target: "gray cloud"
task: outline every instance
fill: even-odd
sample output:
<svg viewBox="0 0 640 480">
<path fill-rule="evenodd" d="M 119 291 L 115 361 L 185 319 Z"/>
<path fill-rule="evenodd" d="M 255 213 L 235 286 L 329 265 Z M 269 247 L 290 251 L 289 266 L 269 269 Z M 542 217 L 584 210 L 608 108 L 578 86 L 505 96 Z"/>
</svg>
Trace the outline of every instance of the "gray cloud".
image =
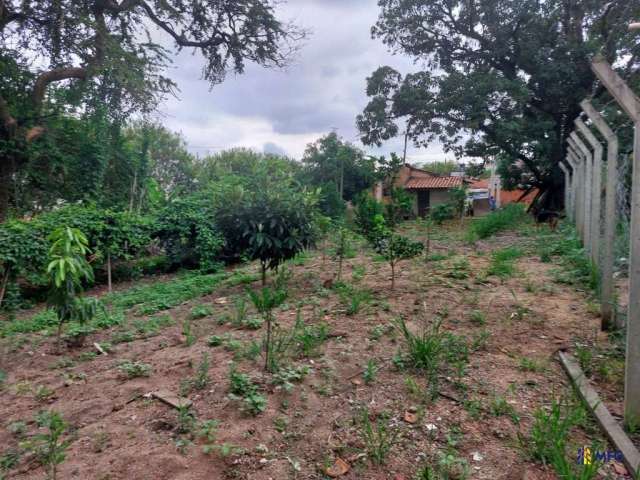
<svg viewBox="0 0 640 480">
<path fill-rule="evenodd" d="M 179 99 L 168 99 L 161 108 L 162 120 L 168 127 L 182 132 L 193 152 L 203 155 L 231 147 L 243 146 L 262 151 L 269 149 L 300 158 L 307 144 L 334 129 L 346 140 L 359 143 L 354 118 L 366 106 L 365 78 L 380 65 L 390 65 L 404 72 L 414 71 L 415 67 L 410 59 L 391 55 L 379 40 L 370 39 L 370 28 L 375 22 L 379 11 L 376 0 L 293 0 L 280 8 L 279 16 L 311 30 L 312 34 L 291 66 L 282 71 L 264 69 L 250 64 L 243 76 L 230 75 L 225 82 L 211 89 L 201 78 L 202 60 L 199 55 L 184 51 L 178 56 L 170 74 L 180 89 Z M 410 149 L 410 158 L 421 162 L 445 158 L 439 145 L 425 149 Z M 381 148 L 365 148 L 376 155 L 402 151 L 402 139 L 394 139 Z"/>
</svg>

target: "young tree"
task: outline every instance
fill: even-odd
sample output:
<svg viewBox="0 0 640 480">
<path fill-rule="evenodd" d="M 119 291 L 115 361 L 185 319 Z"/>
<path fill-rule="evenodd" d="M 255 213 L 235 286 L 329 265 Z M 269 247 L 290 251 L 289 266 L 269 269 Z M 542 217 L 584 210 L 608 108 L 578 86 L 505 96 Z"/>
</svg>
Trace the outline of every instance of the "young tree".
<svg viewBox="0 0 640 480">
<path fill-rule="evenodd" d="M 83 324 L 92 319 L 95 315 L 100 304 L 95 298 L 83 298 L 79 296 L 83 289 L 83 282 L 93 280 L 93 271 L 85 257 L 89 253 L 88 240 L 80 230 L 67 227 L 61 227 L 53 232 L 50 237 L 51 245 L 49 252 L 49 263 L 47 269 L 49 276 L 49 294 L 47 302 L 48 306 L 54 310 L 57 316 L 58 322 L 57 339 L 60 346 L 61 334 L 64 323 L 75 321 Z"/>
<path fill-rule="evenodd" d="M 14 177 L 27 163 L 29 146 L 44 136 L 48 119 L 63 111 L 105 111 L 120 124 L 133 111 L 150 112 L 161 98 L 173 92 L 176 85 L 162 73 L 171 60 L 167 46 L 172 43 L 176 51 L 191 49 L 204 59 L 203 78 L 212 85 L 223 81 L 228 71 L 243 73 L 248 61 L 270 67 L 286 66 L 304 32 L 277 19 L 273 2 L 266 0 L 223 0 L 204 3 L 198 0 L 168 0 L 152 2 L 141 0 L 106 0 L 86 2 L 71 0 L 43 0 L 35 3 L 16 0 L 0 1 L 0 67 L 4 81 L 0 88 L 0 222 L 6 217 Z"/>
<path fill-rule="evenodd" d="M 385 258 L 391 267 L 391 290 L 395 289 L 396 266 L 402 260 L 413 258 L 421 254 L 424 248 L 422 243 L 413 241 L 408 238 L 390 231 L 388 231 L 378 239 L 374 246 L 376 252 Z"/>
<path fill-rule="evenodd" d="M 274 372 L 278 368 L 271 355 L 272 349 L 273 310 L 284 302 L 287 295 L 286 291 L 281 289 L 272 289 L 264 286 L 259 292 L 251 291 L 248 292 L 253 304 L 256 309 L 262 316 L 267 328 L 266 336 L 264 344 L 265 356 L 265 371 Z"/>
<path fill-rule="evenodd" d="M 305 249 L 314 245 L 317 233 L 315 222 L 317 212 L 318 192 L 309 192 L 301 189 L 289 172 L 270 169 L 270 164 L 257 164 L 253 176 L 245 179 L 244 185 L 228 185 L 223 182 L 218 184 L 214 194 L 214 204 L 216 205 L 215 222 L 225 238 L 226 244 L 245 257 L 260 262 L 262 283 L 266 285 L 266 270 L 273 270 Z"/>
<path fill-rule="evenodd" d="M 369 77 L 366 89 L 371 100 L 357 120 L 364 144 L 379 144 L 399 133 L 398 123 L 405 125 L 411 140 L 418 146 L 437 141 L 460 156 L 477 157 L 496 156 L 509 183 L 539 190 L 550 207 L 562 202 L 562 177 L 558 164 L 564 157 L 566 136 L 573 128 L 572 122 L 581 111 L 579 102 L 594 90 L 595 78 L 590 69 L 590 57 L 600 48 L 609 61 L 618 65 L 623 74 L 630 75 L 637 60 L 637 41 L 626 29 L 629 18 L 640 17 L 640 5 L 636 2 L 591 2 L 490 0 L 479 2 L 464 0 L 379 0 L 380 16 L 372 32 L 390 48 L 427 63 L 430 70 L 403 75 L 389 66 L 381 67 Z"/>
</svg>

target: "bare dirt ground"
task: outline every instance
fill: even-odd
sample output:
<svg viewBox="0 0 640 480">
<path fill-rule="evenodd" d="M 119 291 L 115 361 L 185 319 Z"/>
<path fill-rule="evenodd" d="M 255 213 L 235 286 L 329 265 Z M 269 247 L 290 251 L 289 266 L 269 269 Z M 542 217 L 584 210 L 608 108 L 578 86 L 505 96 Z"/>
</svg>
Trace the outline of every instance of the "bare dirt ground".
<svg viewBox="0 0 640 480">
<path fill-rule="evenodd" d="M 251 340 L 260 341 L 262 331 L 234 327 L 218 320 L 234 312 L 234 298 L 244 294 L 244 287 L 225 288 L 165 312 L 175 321 L 152 336 L 114 345 L 109 355 L 93 355 L 93 342 L 109 342 L 128 325 L 91 335 L 84 347 L 56 354 L 53 338 L 37 334 L 3 339 L 0 367 L 7 375 L 0 397 L 0 444 L 5 453 L 20 450 L 21 435 L 10 431 L 9 425 L 25 421 L 27 436 L 37 430 L 33 415 L 44 409 L 57 410 L 69 424 L 71 442 L 65 461 L 60 465 L 58 478 L 107 480 L 134 479 L 327 479 L 326 470 L 340 457 L 350 468 L 342 479 L 413 479 L 420 468 L 448 454 L 460 467 L 458 474 L 453 467 L 450 478 L 524 480 L 557 478 L 552 470 L 527 459 L 518 436 L 526 436 L 535 410 L 570 392 L 569 383 L 554 354 L 597 332 L 599 320 L 589 307 L 585 294 L 551 280 L 552 265 L 541 263 L 530 247 L 534 240 L 510 232 L 469 247 L 452 227 L 432 241 L 432 253 L 442 253 L 445 258 L 428 261 L 422 258 L 401 262 L 394 292 L 390 290 L 390 267 L 362 246 L 344 264 L 343 279 L 359 291 L 371 292 L 355 312 L 347 312 L 350 302 L 325 283 L 335 276 L 336 262 L 315 252 L 293 265 L 288 300 L 275 314 L 281 327 L 292 327 L 298 307 L 307 325 L 327 322 L 331 335 L 312 358 L 291 358 L 291 365 L 309 365 L 310 373 L 289 392 L 273 385 L 261 368 L 263 360 L 242 358 L 225 345 L 210 347 L 206 339 L 211 335 L 228 335 L 246 344 Z M 428 385 L 423 373 L 398 369 L 393 360 L 404 341 L 391 324 L 400 315 L 414 328 L 441 317 L 443 329 L 465 337 L 472 347 L 467 367 L 440 379 L 440 395 L 430 403 L 419 394 Z M 179 393 L 181 381 L 193 377 L 204 352 L 210 354 L 209 386 L 189 393 L 197 421 L 217 419 L 216 450 L 204 454 L 202 437 L 178 433 L 178 411 L 144 394 L 161 389 Z M 367 407 L 371 418 L 385 417 L 398 436 L 384 465 L 376 466 L 367 457 L 358 419 L 361 408 Z M 243 412 L 239 401 L 229 398 L 229 371 L 231 365 L 251 376 L 268 400 L 266 410 L 255 417 Z M 511 245 L 519 246 L 527 253 L 516 261 L 516 274 L 503 279 L 486 274 L 492 251 Z M 44 469 L 28 454 L 23 454 L 5 478 L 28 479 L 45 478 Z M 181 324 L 194 306 L 208 305 L 214 313 L 193 321 L 196 343 L 187 347 Z M 125 360 L 144 362 L 152 367 L 149 377 L 126 379 L 116 365 Z M 576 431 L 572 443 L 584 445 L 599 437 L 596 430 Z M 371 359 L 378 371 L 367 383 L 362 373 Z M 611 467 L 603 467 L 603 475 L 613 475 Z M 129 323 L 139 318 L 130 313 Z"/>
</svg>

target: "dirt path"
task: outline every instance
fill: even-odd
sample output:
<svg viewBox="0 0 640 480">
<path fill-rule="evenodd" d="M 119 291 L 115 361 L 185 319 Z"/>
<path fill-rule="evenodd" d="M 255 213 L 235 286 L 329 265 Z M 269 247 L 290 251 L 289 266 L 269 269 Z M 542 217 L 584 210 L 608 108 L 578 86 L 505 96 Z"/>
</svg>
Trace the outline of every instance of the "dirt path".
<svg viewBox="0 0 640 480">
<path fill-rule="evenodd" d="M 289 392 L 272 384 L 271 377 L 261 374 L 261 361 L 237 357 L 262 333 L 220 322 L 234 313 L 234 297 L 243 294 L 242 286 L 218 292 L 165 312 L 175 322 L 154 336 L 114 345 L 108 356 L 93 356 L 92 342 L 112 342 L 119 331 L 132 330 L 133 315 L 126 326 L 92 335 L 86 347 L 55 356 L 51 339 L 32 336 L 22 346 L 18 338 L 3 339 L 0 369 L 8 374 L 2 391 L 0 443 L 6 453 L 19 450 L 20 434 L 11 433 L 9 426 L 23 421 L 29 434 L 35 432 L 34 414 L 41 409 L 55 409 L 70 423 L 73 441 L 59 470 L 59 479 L 132 479 L 320 479 L 338 457 L 351 466 L 344 479 L 412 479 L 421 467 L 448 456 L 453 478 L 504 479 L 556 478 L 551 470 L 526 460 L 517 435 L 527 433 L 535 410 L 568 391 L 566 378 L 555 358 L 556 351 L 597 330 L 599 321 L 589 310 L 585 295 L 551 281 L 550 268 L 530 251 L 531 238 L 504 235 L 470 248 L 453 235 L 443 234 L 435 240 L 433 253 L 442 253 L 443 259 L 404 261 L 393 292 L 389 290 L 389 265 L 372 259 L 372 253 L 362 249 L 346 262 L 343 278 L 352 288 L 346 295 L 322 285 L 334 276 L 335 264 L 317 254 L 294 268 L 287 303 L 276 312 L 281 327 L 292 327 L 298 306 L 307 325 L 327 324 L 332 335 L 311 358 L 292 358 L 290 366 L 309 365 L 310 373 Z M 414 330 L 441 317 L 443 330 L 464 337 L 471 348 L 468 364 L 460 364 L 438 379 L 440 395 L 431 403 L 423 397 L 429 386 L 423 373 L 399 369 L 394 359 L 404 340 L 390 324 L 402 316 Z M 219 423 L 215 442 L 178 433 L 177 411 L 142 395 L 160 388 L 178 392 L 182 381 L 194 376 L 204 352 L 210 354 L 210 385 L 189 395 L 198 421 L 216 419 Z M 368 462 L 358 420 L 361 408 L 367 407 L 372 419 L 387 418 L 390 427 L 400 433 L 384 466 L 376 466 Z M 242 412 L 239 402 L 229 398 L 229 370 L 235 355 L 238 370 L 249 373 L 268 401 L 265 411 L 254 417 Z M 516 273 L 503 279 L 486 274 L 492 251 L 514 245 L 528 252 L 516 261 Z M 198 341 L 186 347 L 181 324 L 195 305 L 208 305 L 213 313 L 192 323 Z M 25 453 L 6 478 L 44 478 L 44 470 Z M 125 359 L 151 365 L 151 376 L 126 380 L 116 366 Z M 242 342 L 213 347 L 206 345 L 209 335 L 230 336 Z M 581 430 L 572 441 L 581 446 L 593 438 Z M 362 374 L 370 359 L 376 367 L 373 378 L 365 379 Z M 201 451 L 205 442 L 219 447 L 208 455 Z M 363 300 L 353 307 L 361 292 Z"/>
</svg>

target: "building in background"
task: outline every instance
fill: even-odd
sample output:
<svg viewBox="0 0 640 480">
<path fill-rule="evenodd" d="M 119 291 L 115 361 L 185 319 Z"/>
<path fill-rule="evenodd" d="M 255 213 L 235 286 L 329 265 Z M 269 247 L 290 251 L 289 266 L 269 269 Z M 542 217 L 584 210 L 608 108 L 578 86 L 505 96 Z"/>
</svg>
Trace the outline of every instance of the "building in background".
<svg viewBox="0 0 640 480">
<path fill-rule="evenodd" d="M 394 179 L 388 179 L 377 183 L 374 187 L 374 197 L 383 203 L 389 201 L 392 188 L 401 188 L 412 194 L 414 198 L 413 211 L 414 215 L 422 217 L 427 215 L 431 207 L 439 204 L 452 202 L 451 194 L 452 190 L 462 187 L 466 182 L 462 173 L 456 171 L 447 176 L 437 174 L 405 164 L 399 170 Z"/>
<path fill-rule="evenodd" d="M 530 204 L 536 196 L 537 191 L 533 190 L 525 195 L 525 191 L 521 189 L 509 191 L 502 189 L 501 180 L 496 171 L 494 160 L 486 160 L 486 170 L 489 174 L 488 178 L 482 178 L 466 177 L 463 171 L 455 171 L 448 175 L 440 175 L 427 170 L 415 167 L 407 163 L 402 166 L 393 179 L 389 178 L 379 182 L 373 187 L 373 194 L 376 199 L 384 203 L 390 201 L 391 188 L 402 188 L 413 195 L 413 215 L 423 217 L 427 215 L 431 207 L 444 203 L 450 203 L 452 199 L 451 194 L 453 190 L 465 186 L 468 190 L 468 203 L 474 216 L 481 216 L 490 213 L 490 198 L 495 199 L 496 208 L 515 202 Z"/>
</svg>

